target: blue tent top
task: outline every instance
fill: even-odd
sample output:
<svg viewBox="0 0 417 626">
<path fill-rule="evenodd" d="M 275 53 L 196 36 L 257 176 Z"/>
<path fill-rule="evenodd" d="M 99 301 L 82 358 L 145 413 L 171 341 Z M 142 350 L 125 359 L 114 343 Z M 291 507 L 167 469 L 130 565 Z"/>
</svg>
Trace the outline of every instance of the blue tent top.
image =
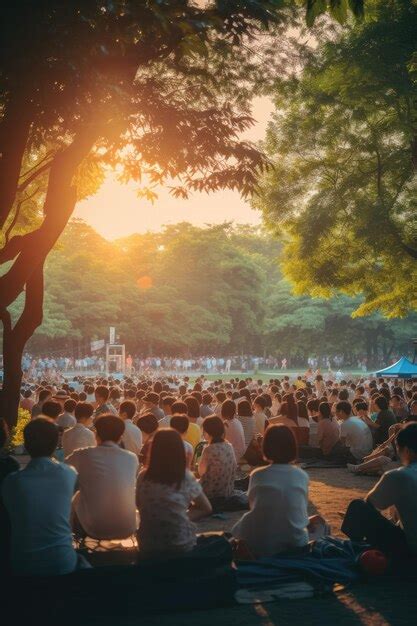
<svg viewBox="0 0 417 626">
<path fill-rule="evenodd" d="M 392 365 L 384 369 L 377 371 L 376 374 L 377 377 L 387 377 L 408 378 L 417 377 L 417 365 L 408 360 L 406 357 L 402 357 L 402 358 Z"/>
</svg>

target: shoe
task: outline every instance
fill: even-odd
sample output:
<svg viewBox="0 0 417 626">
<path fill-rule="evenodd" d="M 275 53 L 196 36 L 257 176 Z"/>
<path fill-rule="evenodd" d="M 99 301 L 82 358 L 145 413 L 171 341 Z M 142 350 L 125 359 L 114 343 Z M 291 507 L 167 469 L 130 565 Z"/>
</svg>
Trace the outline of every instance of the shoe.
<svg viewBox="0 0 417 626">
<path fill-rule="evenodd" d="M 349 464 L 348 462 L 347 466 L 347 470 L 352 473 L 357 473 L 357 467 L 359 467 L 353 464 Z"/>
</svg>

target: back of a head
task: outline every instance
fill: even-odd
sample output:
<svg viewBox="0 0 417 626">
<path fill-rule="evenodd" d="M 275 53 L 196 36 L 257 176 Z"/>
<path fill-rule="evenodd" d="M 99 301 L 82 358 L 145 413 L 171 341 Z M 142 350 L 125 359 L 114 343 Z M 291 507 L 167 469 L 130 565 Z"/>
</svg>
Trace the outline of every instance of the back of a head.
<svg viewBox="0 0 417 626">
<path fill-rule="evenodd" d="M 70 398 L 64 402 L 64 411 L 70 413 L 74 412 L 77 403 L 74 399 Z"/>
<path fill-rule="evenodd" d="M 265 459 L 275 464 L 286 464 L 294 462 L 297 457 L 297 443 L 293 432 L 289 427 L 282 424 L 269 425 L 265 432 L 262 445 L 262 449 Z"/>
<path fill-rule="evenodd" d="M 51 396 L 51 393 L 49 389 L 42 388 L 39 392 L 38 396 L 39 402 L 44 402 L 47 398 Z"/>
<path fill-rule="evenodd" d="M 80 421 L 91 418 L 94 412 L 94 408 L 92 404 L 90 403 L 84 402 L 80 402 L 76 405 L 75 409 L 74 414 L 77 421 Z"/>
<path fill-rule="evenodd" d="M 383 410 L 387 410 L 389 405 L 388 404 L 388 400 L 382 395 L 379 396 L 375 398 L 375 403 L 378 408 L 382 411 Z"/>
<path fill-rule="evenodd" d="M 262 410 L 264 410 L 266 407 L 266 402 L 264 397 L 259 395 L 254 399 L 254 405 L 256 405 Z"/>
<path fill-rule="evenodd" d="M 171 406 L 171 410 L 173 414 L 188 414 L 188 408 L 186 403 L 182 401 L 175 401 Z"/>
<path fill-rule="evenodd" d="M 327 402 L 321 402 L 319 406 L 319 410 L 320 416 L 324 419 L 330 419 L 331 417 L 331 405 Z"/>
<path fill-rule="evenodd" d="M 349 397 L 349 393 L 347 389 L 343 389 L 339 391 L 339 396 L 338 396 L 340 401 L 348 401 Z"/>
<path fill-rule="evenodd" d="M 181 435 L 186 433 L 189 427 L 189 417 L 185 414 L 176 414 L 171 418 L 170 423 L 170 427 L 180 433 Z"/>
<path fill-rule="evenodd" d="M 202 404 L 205 405 L 210 405 L 212 401 L 212 397 L 211 394 L 207 393 L 205 393 L 202 398 Z"/>
<path fill-rule="evenodd" d="M 346 401 L 339 401 L 336 405 L 336 411 L 341 412 L 343 412 L 348 418 L 351 414 L 352 408 L 350 403 Z"/>
<path fill-rule="evenodd" d="M 61 413 L 62 409 L 60 403 L 53 400 L 49 400 L 45 402 L 44 402 L 42 406 L 42 414 L 46 417 L 48 417 L 52 419 L 56 419 Z"/>
<path fill-rule="evenodd" d="M 24 446 L 28 453 L 32 458 L 51 457 L 58 444 L 59 434 L 59 430 L 57 426 L 52 420 L 45 417 L 40 417 L 29 422 L 24 430 Z"/>
<path fill-rule="evenodd" d="M 319 409 L 319 404 L 320 404 L 319 400 L 315 398 L 316 399 L 310 399 L 307 403 L 307 409 L 311 412 L 317 412 Z"/>
<path fill-rule="evenodd" d="M 184 401 L 187 407 L 187 411 L 186 411 L 189 418 L 196 419 L 200 417 L 200 406 L 197 399 L 193 396 L 190 395 L 185 398 Z"/>
<path fill-rule="evenodd" d="M 141 431 L 147 435 L 150 435 L 155 432 L 158 428 L 158 421 L 153 413 L 147 413 L 140 416 L 137 421 L 136 424 Z"/>
<path fill-rule="evenodd" d="M 251 417 L 254 415 L 253 414 L 250 402 L 247 400 L 240 400 L 237 405 L 238 415 L 241 417 Z"/>
<path fill-rule="evenodd" d="M 96 396 L 105 402 L 108 400 L 109 394 L 109 390 L 106 386 L 102 385 L 100 385 L 96 387 L 95 392 Z"/>
<path fill-rule="evenodd" d="M 136 406 L 134 402 L 129 400 L 125 400 L 120 404 L 119 411 L 120 415 L 124 414 L 128 417 L 126 418 L 132 420 L 136 413 Z"/>
<path fill-rule="evenodd" d="M 125 430 L 125 425 L 123 420 L 119 417 L 109 413 L 107 413 L 98 417 L 95 422 L 95 426 L 97 434 L 101 442 L 111 441 L 115 443 L 119 442 Z"/>
<path fill-rule="evenodd" d="M 236 405 L 234 401 L 232 400 L 226 400 L 222 403 L 221 410 L 221 414 L 224 419 L 232 420 L 235 416 L 236 412 Z"/>
<path fill-rule="evenodd" d="M 412 452 L 417 455 L 417 422 L 407 424 L 398 434 L 397 437 L 397 444 L 400 449 L 407 448 Z"/>
<path fill-rule="evenodd" d="M 161 429 L 154 435 L 151 446 L 149 456 L 149 463 L 144 478 L 149 481 L 162 484 L 175 486 L 178 490 L 183 480 L 184 480 L 186 468 L 186 458 L 184 446 L 181 436 L 175 429 Z"/>
<path fill-rule="evenodd" d="M 212 439 L 212 443 L 219 443 L 224 441 L 225 435 L 225 428 L 223 420 L 219 417 L 215 415 L 208 417 L 204 419 L 202 427 L 203 431 L 209 435 Z"/>
</svg>

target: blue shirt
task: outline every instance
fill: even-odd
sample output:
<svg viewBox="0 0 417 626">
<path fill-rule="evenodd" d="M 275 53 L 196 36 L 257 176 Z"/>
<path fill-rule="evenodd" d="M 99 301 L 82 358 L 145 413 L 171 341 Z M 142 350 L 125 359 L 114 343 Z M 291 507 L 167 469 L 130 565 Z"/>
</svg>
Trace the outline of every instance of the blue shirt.
<svg viewBox="0 0 417 626">
<path fill-rule="evenodd" d="M 25 469 L 8 475 L 4 480 L 2 490 L 3 501 L 9 515 L 12 530 L 11 545 L 12 572 L 19 575 L 52 575 L 69 573 L 75 570 L 77 562 L 77 555 L 72 544 L 72 535 L 70 523 L 71 504 L 77 477 L 77 473 L 73 468 L 46 457 L 39 457 L 31 460 Z"/>
</svg>

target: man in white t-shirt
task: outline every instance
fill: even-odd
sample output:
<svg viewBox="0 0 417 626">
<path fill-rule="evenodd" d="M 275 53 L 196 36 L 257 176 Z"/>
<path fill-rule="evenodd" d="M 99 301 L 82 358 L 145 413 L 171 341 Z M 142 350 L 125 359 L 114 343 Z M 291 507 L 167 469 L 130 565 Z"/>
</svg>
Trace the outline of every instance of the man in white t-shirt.
<svg viewBox="0 0 417 626">
<path fill-rule="evenodd" d="M 125 430 L 121 440 L 121 444 L 123 448 L 135 454 L 139 457 L 140 451 L 142 447 L 142 435 L 140 429 L 133 423 L 133 419 L 136 413 L 136 404 L 132 401 L 127 400 L 122 402 L 119 408 L 119 415 L 121 419 L 123 419 L 125 426 Z"/>
<path fill-rule="evenodd" d="M 354 541 L 365 540 L 374 547 L 380 549 L 388 556 L 401 559 L 417 555 L 417 423 L 409 423 L 398 434 L 396 442 L 403 467 L 386 472 L 364 500 L 355 500 L 350 503 L 342 525 L 342 531 Z M 388 509 L 394 512 L 394 516 L 391 520 L 378 513 Z"/>
<path fill-rule="evenodd" d="M 65 460 L 78 471 L 78 490 L 73 499 L 73 529 L 79 534 L 98 539 L 121 539 L 129 537 L 136 531 L 136 510 L 135 499 L 136 479 L 139 465 L 138 458 L 135 454 L 123 449 L 119 445 L 125 429 L 125 425 L 122 419 L 114 415 L 108 414 L 98 417 L 95 422 L 97 446 L 76 450 Z"/>
<path fill-rule="evenodd" d="M 352 455 L 359 462 L 373 450 L 373 441 L 372 434 L 368 426 L 358 417 L 351 415 L 351 404 L 346 401 L 341 401 L 336 404 L 335 414 L 338 420 L 342 421 L 341 428 L 341 441 L 345 446 L 349 448 Z"/>
<path fill-rule="evenodd" d="M 93 406 L 89 403 L 79 402 L 75 408 L 75 412 L 76 425 L 65 431 L 62 436 L 62 445 L 64 453 L 64 458 L 68 457 L 75 450 L 80 448 L 93 447 L 96 445 L 96 441 L 94 433 L 89 428 L 92 424 L 92 417 L 94 410 Z"/>
</svg>

